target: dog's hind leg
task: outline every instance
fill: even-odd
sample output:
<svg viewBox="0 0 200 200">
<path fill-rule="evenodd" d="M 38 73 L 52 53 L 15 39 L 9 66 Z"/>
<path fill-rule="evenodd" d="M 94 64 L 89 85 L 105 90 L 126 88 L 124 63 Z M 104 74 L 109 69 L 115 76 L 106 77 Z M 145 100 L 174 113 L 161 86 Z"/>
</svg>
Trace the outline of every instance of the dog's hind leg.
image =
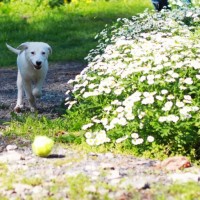
<svg viewBox="0 0 200 200">
<path fill-rule="evenodd" d="M 17 87 L 18 91 L 17 96 L 17 101 L 16 105 L 14 109 L 16 112 L 20 112 L 21 110 L 22 107 L 23 109 L 23 89 L 22 78 L 20 73 L 18 70 L 17 81 Z"/>
<path fill-rule="evenodd" d="M 44 82 L 44 81 L 45 80 L 42 79 L 38 80 L 35 84 L 33 89 L 32 92 L 35 98 L 40 98 L 42 95 L 42 86 Z"/>
<path fill-rule="evenodd" d="M 30 80 L 28 80 L 24 81 L 24 84 L 23 84 L 26 96 L 29 102 L 30 106 L 30 108 L 31 112 L 35 112 L 36 111 L 36 107 L 35 98 L 32 93 L 32 88 Z"/>
</svg>

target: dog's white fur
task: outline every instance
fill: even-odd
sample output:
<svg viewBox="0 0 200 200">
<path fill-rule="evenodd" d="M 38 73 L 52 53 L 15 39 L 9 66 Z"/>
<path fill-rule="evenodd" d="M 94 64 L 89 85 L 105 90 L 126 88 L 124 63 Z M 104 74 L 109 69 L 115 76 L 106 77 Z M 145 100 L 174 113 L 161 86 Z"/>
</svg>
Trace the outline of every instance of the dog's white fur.
<svg viewBox="0 0 200 200">
<path fill-rule="evenodd" d="M 35 98 L 39 98 L 42 94 L 41 90 L 48 70 L 48 57 L 49 55 L 52 51 L 51 47 L 46 43 L 40 42 L 26 42 L 15 48 L 14 48 L 7 44 L 6 43 L 7 48 L 18 55 L 17 60 L 18 71 L 17 80 L 17 86 L 18 90 L 17 101 L 16 105 L 14 109 L 17 112 L 19 112 L 23 106 L 23 88 L 24 90 L 27 98 L 29 102 L 31 111 L 34 112 L 36 109 L 36 105 Z"/>
</svg>

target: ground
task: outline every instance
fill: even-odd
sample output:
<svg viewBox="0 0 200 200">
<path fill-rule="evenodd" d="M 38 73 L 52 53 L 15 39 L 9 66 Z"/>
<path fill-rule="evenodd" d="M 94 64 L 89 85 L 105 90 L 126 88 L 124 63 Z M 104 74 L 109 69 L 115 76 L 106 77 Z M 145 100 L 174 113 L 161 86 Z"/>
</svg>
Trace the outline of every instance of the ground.
<svg viewBox="0 0 200 200">
<path fill-rule="evenodd" d="M 84 68 L 84 64 L 76 62 L 69 62 L 67 63 L 62 63 L 50 64 L 49 71 L 43 89 L 43 95 L 41 99 L 37 101 L 38 110 L 39 114 L 45 115 L 53 118 L 58 116 L 60 112 L 59 109 L 65 98 L 65 93 L 69 87 L 67 83 L 68 80 L 74 78 L 77 73 L 78 75 L 83 68 Z M 17 67 L 12 67 L 7 69 L 0 69 L 0 124 L 6 121 L 9 121 L 11 117 L 11 112 L 13 112 L 17 97 L 17 89 L 16 85 L 17 73 Z M 25 108 L 29 109 L 28 108 L 28 103 L 24 97 Z"/>
<path fill-rule="evenodd" d="M 116 155 L 111 152 L 103 153 L 85 152 L 81 150 L 75 150 L 68 145 L 56 144 L 51 155 L 46 158 L 41 158 L 34 155 L 31 148 L 31 143 L 23 138 L 15 137 L 7 137 L 3 136 L 1 129 L 3 129 L 3 123 L 11 119 L 11 114 L 15 105 L 17 93 L 16 85 L 17 69 L 13 67 L 6 69 L 0 69 L 0 165 L 0 199 L 76 199 L 115 199 L 120 200 L 139 199 L 143 199 L 147 200 L 156 199 L 155 195 L 162 196 L 162 191 L 155 189 L 161 185 L 170 185 L 175 181 L 186 182 L 191 180 L 197 183 L 200 179 L 200 169 L 193 165 L 185 170 L 179 170 L 180 161 L 175 159 L 175 169 L 168 171 L 167 169 L 172 161 L 168 162 L 166 166 L 161 167 L 161 162 L 159 161 L 141 158 L 136 158 L 130 155 Z M 51 64 L 47 78 L 43 88 L 43 97 L 37 102 L 39 114 L 54 118 L 60 115 L 60 108 L 65 98 L 65 93 L 69 87 L 67 81 L 72 78 L 84 68 L 84 64 L 73 62 L 67 63 Z M 200 197 L 200 193 L 194 192 L 198 200 Z M 27 101 L 25 100 L 26 111 L 28 110 Z"/>
</svg>

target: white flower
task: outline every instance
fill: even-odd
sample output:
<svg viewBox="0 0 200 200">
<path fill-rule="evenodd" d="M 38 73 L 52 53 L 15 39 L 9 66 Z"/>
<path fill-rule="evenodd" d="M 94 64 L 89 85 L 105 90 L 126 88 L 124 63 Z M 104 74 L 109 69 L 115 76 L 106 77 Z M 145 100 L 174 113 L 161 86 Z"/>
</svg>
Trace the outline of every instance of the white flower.
<svg viewBox="0 0 200 200">
<path fill-rule="evenodd" d="M 154 79 L 151 79 L 146 82 L 150 85 L 154 84 L 155 80 L 154 82 Z"/>
<path fill-rule="evenodd" d="M 114 92 L 116 95 L 120 95 L 122 93 L 123 89 L 121 88 L 117 88 L 119 89 L 115 89 Z"/>
<path fill-rule="evenodd" d="M 121 102 L 119 100 L 115 100 L 110 103 L 113 105 L 121 105 Z"/>
<path fill-rule="evenodd" d="M 152 74 L 151 74 L 147 76 L 147 80 L 152 80 L 156 77 Z"/>
<path fill-rule="evenodd" d="M 93 122 L 98 124 L 101 123 L 101 120 L 100 120 L 96 118 L 90 120 L 94 121 Z"/>
<path fill-rule="evenodd" d="M 141 101 L 141 103 L 145 105 L 149 104 L 153 104 L 154 102 L 154 96 L 152 95 L 150 95 L 148 96 Z"/>
<path fill-rule="evenodd" d="M 173 78 L 168 77 L 164 80 L 167 82 L 172 83 L 170 82 L 174 82 L 177 81 Z"/>
<path fill-rule="evenodd" d="M 92 133 L 90 132 L 86 132 L 85 135 L 86 138 L 88 139 L 92 138 Z"/>
<path fill-rule="evenodd" d="M 71 79 L 66 83 L 70 84 L 74 82 L 75 82 L 75 81 Z"/>
<path fill-rule="evenodd" d="M 197 74 L 196 77 L 198 79 L 200 79 L 200 74 Z"/>
<path fill-rule="evenodd" d="M 135 116 L 131 113 L 129 112 L 125 114 L 125 116 L 127 120 L 131 120 L 135 119 Z"/>
<path fill-rule="evenodd" d="M 152 74 L 151 74 L 147 76 L 147 81 L 149 85 L 150 83 L 150 85 L 154 83 L 154 78 L 156 77 Z"/>
<path fill-rule="evenodd" d="M 156 98 L 158 100 L 163 101 L 164 99 L 165 98 L 159 95 L 157 95 Z"/>
<path fill-rule="evenodd" d="M 184 99 L 187 100 L 191 101 L 192 99 L 190 95 L 184 95 Z"/>
<path fill-rule="evenodd" d="M 174 78 L 178 78 L 179 76 L 179 74 L 174 72 L 174 73 L 170 75 Z"/>
<path fill-rule="evenodd" d="M 141 144 L 145 141 L 141 138 L 137 138 L 139 139 L 132 139 L 132 144 L 137 145 Z"/>
<path fill-rule="evenodd" d="M 152 136 L 148 136 L 147 139 L 148 142 L 153 142 L 154 141 L 154 137 Z"/>
<path fill-rule="evenodd" d="M 124 141 L 128 138 L 127 134 L 126 136 L 119 138 L 116 140 L 116 143 L 120 143 Z"/>
<path fill-rule="evenodd" d="M 86 143 L 91 146 L 95 145 L 95 139 L 86 139 Z"/>
<path fill-rule="evenodd" d="M 66 97 L 65 99 L 66 103 L 70 98 L 71 97 Z M 64 104 L 67 105 L 69 103 Z"/>
<path fill-rule="evenodd" d="M 139 119 L 141 119 L 147 114 L 144 112 L 140 112 L 138 116 Z"/>
<path fill-rule="evenodd" d="M 112 106 L 108 106 L 104 108 L 104 111 L 111 111 L 112 110 Z"/>
<path fill-rule="evenodd" d="M 111 89 L 109 88 L 104 88 L 104 92 L 107 94 L 111 93 Z"/>
<path fill-rule="evenodd" d="M 131 140 L 132 144 L 137 145 L 137 143 L 136 139 L 133 139 Z"/>
<path fill-rule="evenodd" d="M 167 96 L 167 99 L 170 100 L 174 99 L 175 97 L 171 94 Z"/>
<path fill-rule="evenodd" d="M 131 137 L 135 139 L 139 138 L 139 137 L 138 133 L 133 133 L 132 132 Z"/>
<path fill-rule="evenodd" d="M 88 123 L 90 124 L 86 124 L 82 126 L 82 130 L 86 130 L 94 125 L 93 123 Z"/>
<path fill-rule="evenodd" d="M 199 107 L 195 106 L 192 106 L 191 109 L 191 111 L 195 112 L 199 110 Z"/>
<path fill-rule="evenodd" d="M 107 118 L 103 118 L 100 120 L 101 122 L 104 126 L 108 124 L 108 119 Z"/>
<path fill-rule="evenodd" d="M 179 119 L 179 117 L 174 115 L 169 115 L 168 117 L 167 115 L 167 120 L 168 122 L 172 122 L 176 123 Z"/>
<path fill-rule="evenodd" d="M 84 85 L 84 87 L 88 85 L 89 82 L 87 80 L 83 82 L 82 85 L 83 87 Z"/>
<path fill-rule="evenodd" d="M 189 84 L 189 85 L 193 84 L 193 82 L 192 78 L 186 78 L 184 81 L 184 83 Z"/>
<path fill-rule="evenodd" d="M 119 119 L 118 124 L 123 125 L 121 126 L 125 126 L 127 123 L 126 118 L 122 117 L 120 118 Z"/>
<path fill-rule="evenodd" d="M 71 91 L 72 90 L 67 90 L 65 94 L 68 95 Z"/>
<path fill-rule="evenodd" d="M 119 107 L 115 110 L 119 113 L 123 112 L 124 111 L 124 107 L 121 106 Z"/>
<path fill-rule="evenodd" d="M 162 91 L 161 89 L 161 94 L 165 95 L 166 93 L 167 95 L 168 91 L 163 89 Z"/>
<path fill-rule="evenodd" d="M 162 123 L 163 122 L 167 121 L 167 117 L 163 116 L 160 116 L 158 120 L 158 121 Z"/>
<path fill-rule="evenodd" d="M 98 86 L 92 83 L 88 86 L 89 89 L 93 89 Z"/>
<path fill-rule="evenodd" d="M 69 104 L 68 109 L 69 111 L 73 105 L 77 103 L 77 101 L 71 101 L 67 103 Z"/>
<path fill-rule="evenodd" d="M 179 86 L 180 90 L 186 90 L 188 88 L 182 85 L 181 85 Z"/>
<path fill-rule="evenodd" d="M 139 80 L 140 82 L 144 82 L 146 80 L 146 76 L 141 76 Z"/>
<path fill-rule="evenodd" d="M 171 110 L 172 106 L 173 106 L 173 102 L 169 101 L 168 102 L 167 101 L 162 109 L 163 111 L 167 111 Z"/>
<path fill-rule="evenodd" d="M 119 119 L 117 118 L 113 118 L 110 124 L 113 124 L 114 125 L 119 123 Z"/>
<path fill-rule="evenodd" d="M 190 103 L 188 104 L 192 103 L 192 99 L 190 95 L 184 95 L 184 99 L 183 102 L 186 103 Z"/>
<path fill-rule="evenodd" d="M 141 129 L 143 129 L 144 125 L 142 122 L 140 122 L 139 127 Z"/>
<path fill-rule="evenodd" d="M 90 92 L 86 92 L 82 95 L 84 98 L 89 98 L 87 97 L 92 96 L 92 93 Z"/>
<path fill-rule="evenodd" d="M 161 78 L 161 75 L 160 74 L 156 74 L 155 77 L 157 79 Z"/>
<path fill-rule="evenodd" d="M 176 106 L 180 108 L 183 107 L 184 107 L 185 104 L 183 102 L 177 101 L 176 104 Z"/>
</svg>

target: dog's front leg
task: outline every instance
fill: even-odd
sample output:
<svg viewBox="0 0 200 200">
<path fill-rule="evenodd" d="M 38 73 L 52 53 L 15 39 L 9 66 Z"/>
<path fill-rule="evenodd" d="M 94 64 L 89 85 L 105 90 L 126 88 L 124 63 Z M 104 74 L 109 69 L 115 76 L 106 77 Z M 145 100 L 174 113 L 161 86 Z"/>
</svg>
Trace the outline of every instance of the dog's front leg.
<svg viewBox="0 0 200 200">
<path fill-rule="evenodd" d="M 21 110 L 22 107 L 23 109 L 23 101 L 22 103 L 23 99 L 23 87 L 22 78 L 20 73 L 18 70 L 17 81 L 17 87 L 18 91 L 17 96 L 17 101 L 16 105 L 14 109 L 16 112 L 20 112 Z"/>
<path fill-rule="evenodd" d="M 33 94 L 35 98 L 40 98 L 42 95 L 42 87 L 44 80 L 41 79 L 39 80 L 35 83 L 34 89 L 33 87 L 32 94 Z"/>
<path fill-rule="evenodd" d="M 30 108 L 31 112 L 35 112 L 36 111 L 36 107 L 35 98 L 32 93 L 32 90 L 31 81 L 27 80 L 25 81 L 24 82 L 24 87 L 25 93 L 30 105 Z"/>
</svg>

